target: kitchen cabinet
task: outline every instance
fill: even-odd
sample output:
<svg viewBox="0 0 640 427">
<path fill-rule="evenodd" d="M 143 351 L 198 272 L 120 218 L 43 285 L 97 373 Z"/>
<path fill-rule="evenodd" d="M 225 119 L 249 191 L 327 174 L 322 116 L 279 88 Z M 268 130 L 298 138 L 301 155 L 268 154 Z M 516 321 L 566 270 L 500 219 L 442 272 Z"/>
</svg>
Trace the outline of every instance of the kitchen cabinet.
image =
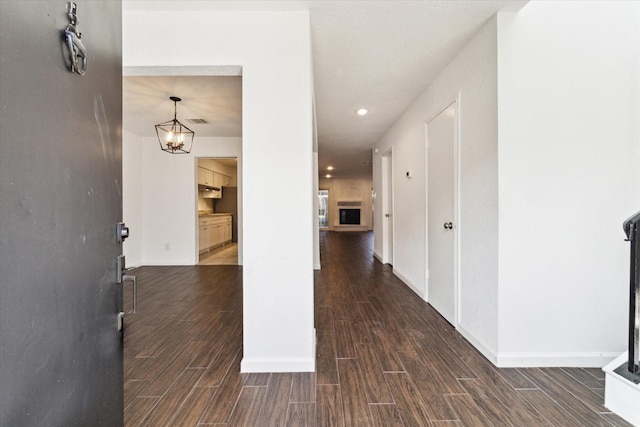
<svg viewBox="0 0 640 427">
<path fill-rule="evenodd" d="M 204 226 L 200 225 L 199 230 L 198 240 L 199 242 L 199 251 L 202 252 L 206 250 L 210 247 L 209 242 L 210 242 L 210 238 L 207 226 Z"/>
<path fill-rule="evenodd" d="M 204 192 L 201 188 L 200 191 L 201 197 L 208 199 L 218 199 L 222 197 L 222 187 L 228 186 L 232 185 L 233 178 L 227 175 L 198 166 L 198 184 L 206 186 L 210 188 Z M 219 189 L 214 191 L 212 188 Z"/>
<path fill-rule="evenodd" d="M 219 188 L 223 187 L 222 186 L 222 174 L 215 172 L 213 172 L 213 186 Z"/>
<path fill-rule="evenodd" d="M 221 188 L 227 186 L 231 186 L 232 182 L 232 177 L 220 173 L 214 172 L 213 173 L 213 186 L 216 187 Z"/>
<path fill-rule="evenodd" d="M 198 239 L 199 243 L 199 252 L 201 253 L 226 244 L 231 242 L 231 231 L 232 217 L 228 214 L 214 214 L 212 215 L 206 215 L 199 217 L 199 235 Z"/>
<path fill-rule="evenodd" d="M 199 167 L 198 168 L 198 184 L 202 185 L 213 186 L 214 186 L 214 172 L 205 168 Z"/>
</svg>

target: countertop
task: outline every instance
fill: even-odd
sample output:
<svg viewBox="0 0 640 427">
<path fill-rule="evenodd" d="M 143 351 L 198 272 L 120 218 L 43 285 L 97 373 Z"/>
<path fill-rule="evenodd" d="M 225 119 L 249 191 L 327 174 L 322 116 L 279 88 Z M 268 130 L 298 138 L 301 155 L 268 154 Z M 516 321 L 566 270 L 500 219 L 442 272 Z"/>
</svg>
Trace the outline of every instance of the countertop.
<svg viewBox="0 0 640 427">
<path fill-rule="evenodd" d="M 209 217 L 224 216 L 228 216 L 233 215 L 230 213 L 211 213 L 207 214 L 198 214 L 199 217 Z"/>
</svg>

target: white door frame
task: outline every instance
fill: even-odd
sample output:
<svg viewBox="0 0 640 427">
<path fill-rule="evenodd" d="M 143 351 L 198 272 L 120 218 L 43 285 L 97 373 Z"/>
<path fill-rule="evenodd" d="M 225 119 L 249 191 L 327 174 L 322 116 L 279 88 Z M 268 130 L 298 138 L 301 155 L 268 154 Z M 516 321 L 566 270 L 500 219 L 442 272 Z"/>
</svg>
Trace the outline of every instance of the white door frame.
<svg viewBox="0 0 640 427">
<path fill-rule="evenodd" d="M 382 224 L 382 263 L 394 265 L 394 220 L 393 209 L 394 205 L 393 194 L 393 146 L 381 154 L 382 200 L 381 206 Z M 389 214 L 389 219 L 385 216 Z"/>
<path fill-rule="evenodd" d="M 431 116 L 424 122 L 425 142 L 425 198 L 426 202 L 425 217 L 425 252 L 426 280 L 425 299 L 429 302 L 429 240 L 428 217 L 429 208 L 428 207 L 429 199 L 428 188 L 428 158 L 429 152 L 428 148 L 429 144 L 428 137 L 428 124 L 440 114 L 455 103 L 453 159 L 454 157 L 453 174 L 453 184 L 454 190 L 453 201 L 454 205 L 453 210 L 453 277 L 454 303 L 453 326 L 457 329 L 460 318 L 460 276 L 459 271 L 460 267 L 459 263 L 460 255 L 460 235 L 461 225 L 460 218 L 459 167 L 460 160 L 459 155 L 460 113 L 461 97 L 459 92 L 455 97 L 451 98 Z"/>
</svg>

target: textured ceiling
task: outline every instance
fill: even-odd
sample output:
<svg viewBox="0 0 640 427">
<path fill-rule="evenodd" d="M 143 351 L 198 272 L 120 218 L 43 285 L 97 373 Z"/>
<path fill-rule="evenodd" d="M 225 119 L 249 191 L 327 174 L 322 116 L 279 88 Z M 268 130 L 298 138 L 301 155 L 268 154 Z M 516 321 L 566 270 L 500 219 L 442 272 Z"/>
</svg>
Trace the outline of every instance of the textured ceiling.
<svg viewBox="0 0 640 427">
<path fill-rule="evenodd" d="M 124 0 L 123 10 L 138 10 L 310 10 L 320 175 L 331 165 L 333 177 L 371 175 L 371 149 L 403 112 L 497 10 L 518 10 L 527 1 L 489 0 L 454 1 L 352 0 L 332 1 L 326 0 L 304 1 L 150 1 Z M 181 96 L 185 101 L 178 108 L 178 118 L 203 118 L 211 121 L 212 125 L 193 125 L 197 135 L 226 136 L 241 136 L 241 78 L 199 77 L 125 77 L 124 82 L 124 126 L 135 132 L 145 131 L 156 122 L 170 119 L 174 107 L 167 97 L 172 95 Z M 363 117 L 357 116 L 353 111 L 364 106 L 371 112 Z M 224 83 L 217 79 L 236 79 Z"/>
<path fill-rule="evenodd" d="M 174 103 L 168 97 L 173 96 L 181 97 L 182 101 L 177 103 L 177 118 L 196 133 L 196 137 L 207 136 L 242 136 L 242 77 L 183 76 L 131 76 L 123 78 L 123 128 L 141 136 L 155 136 L 155 124 L 173 119 Z M 209 124 L 191 124 L 188 119 L 205 119 Z"/>
</svg>

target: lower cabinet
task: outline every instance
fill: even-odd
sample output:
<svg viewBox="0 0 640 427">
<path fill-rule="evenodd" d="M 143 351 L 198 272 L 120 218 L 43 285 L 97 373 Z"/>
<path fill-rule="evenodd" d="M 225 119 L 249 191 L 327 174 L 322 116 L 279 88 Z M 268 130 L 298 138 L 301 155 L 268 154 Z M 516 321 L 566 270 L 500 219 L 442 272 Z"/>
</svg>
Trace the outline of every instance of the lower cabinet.
<svg viewBox="0 0 640 427">
<path fill-rule="evenodd" d="M 231 215 L 219 215 L 215 216 L 210 216 L 200 217 L 199 222 L 199 252 L 203 252 L 223 245 L 227 243 L 231 242 Z"/>
<path fill-rule="evenodd" d="M 201 252 L 205 251 L 210 247 L 209 243 L 210 239 L 207 227 L 200 226 L 199 229 L 199 233 L 198 237 L 199 243 L 199 251 Z"/>
</svg>

